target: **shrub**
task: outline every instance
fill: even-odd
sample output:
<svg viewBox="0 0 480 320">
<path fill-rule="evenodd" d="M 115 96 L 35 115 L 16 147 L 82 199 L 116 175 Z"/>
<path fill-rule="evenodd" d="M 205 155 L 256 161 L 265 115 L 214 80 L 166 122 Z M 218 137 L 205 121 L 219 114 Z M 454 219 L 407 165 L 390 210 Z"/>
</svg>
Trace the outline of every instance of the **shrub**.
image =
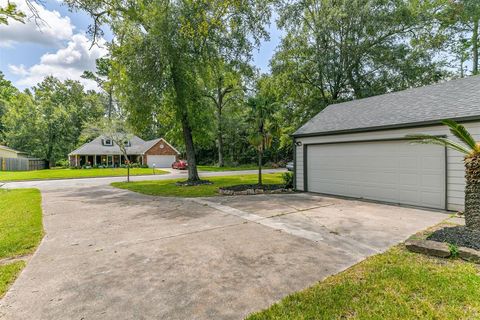
<svg viewBox="0 0 480 320">
<path fill-rule="evenodd" d="M 286 172 L 282 174 L 282 178 L 286 188 L 293 188 L 293 181 L 294 183 L 293 177 L 294 177 L 292 172 Z"/>
<path fill-rule="evenodd" d="M 66 168 L 70 166 L 69 160 L 65 159 L 63 159 L 58 161 L 57 161 L 55 165 L 57 167 L 59 167 Z"/>
</svg>

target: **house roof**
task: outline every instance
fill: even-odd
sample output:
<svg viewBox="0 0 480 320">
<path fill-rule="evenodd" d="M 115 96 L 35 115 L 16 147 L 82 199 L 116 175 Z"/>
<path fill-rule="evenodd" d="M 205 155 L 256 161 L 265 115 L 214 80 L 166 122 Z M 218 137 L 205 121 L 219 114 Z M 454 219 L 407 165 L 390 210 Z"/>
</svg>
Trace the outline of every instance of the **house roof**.
<svg viewBox="0 0 480 320">
<path fill-rule="evenodd" d="M 114 142 L 112 146 L 104 146 L 102 143 L 102 139 L 107 139 L 107 137 L 102 135 L 96 138 L 90 142 L 83 145 L 77 149 L 71 152 L 70 155 L 117 155 L 121 154 L 121 150 Z M 127 154 L 132 155 L 138 155 L 143 154 L 151 148 L 157 143 L 162 140 L 166 144 L 170 146 L 177 154 L 181 154 L 166 141 L 162 138 L 146 141 L 145 141 L 137 136 L 133 136 L 130 140 L 130 146 L 126 148 Z"/>
<path fill-rule="evenodd" d="M 402 91 L 331 105 L 326 108 L 297 130 L 293 135 L 297 137 L 333 134 L 403 127 L 410 127 L 422 125 L 437 124 L 440 120 L 453 119 L 458 121 L 475 120 L 480 120 L 480 76 L 472 76 L 467 78 L 458 79 L 422 87 L 409 89 Z"/>
<path fill-rule="evenodd" d="M 17 154 L 27 154 L 27 152 L 19 151 L 6 146 L 0 145 L 0 149 L 16 153 Z"/>
</svg>

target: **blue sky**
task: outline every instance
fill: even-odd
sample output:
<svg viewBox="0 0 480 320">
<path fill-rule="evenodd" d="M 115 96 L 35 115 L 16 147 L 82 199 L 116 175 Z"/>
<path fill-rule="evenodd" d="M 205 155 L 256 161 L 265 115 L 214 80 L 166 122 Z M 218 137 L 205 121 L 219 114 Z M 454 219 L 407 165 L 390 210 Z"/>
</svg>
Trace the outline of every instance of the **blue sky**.
<svg viewBox="0 0 480 320">
<path fill-rule="evenodd" d="M 97 47 L 89 48 L 90 44 L 85 32 L 91 21 L 89 16 L 83 12 L 72 12 L 58 0 L 47 0 L 38 7 L 41 16 L 45 22 L 37 22 L 30 20 L 23 24 L 16 22 L 11 22 L 9 26 L 0 26 L 0 71 L 18 87 L 22 89 L 33 86 L 46 76 L 51 74 L 63 80 L 68 78 L 72 78 L 83 82 L 87 88 L 94 89 L 95 83 L 80 78 L 81 73 L 85 70 L 93 70 L 95 66 L 95 59 L 106 53 L 106 49 Z M 262 72 L 268 72 L 269 61 L 279 43 L 281 34 L 273 21 L 269 27 L 270 41 L 263 42 L 260 48 L 253 53 L 254 63 Z M 14 0 L 21 10 L 25 5 L 24 0 Z M 7 0 L 0 0 L 1 5 Z M 106 34 L 107 41 L 110 36 Z"/>
</svg>

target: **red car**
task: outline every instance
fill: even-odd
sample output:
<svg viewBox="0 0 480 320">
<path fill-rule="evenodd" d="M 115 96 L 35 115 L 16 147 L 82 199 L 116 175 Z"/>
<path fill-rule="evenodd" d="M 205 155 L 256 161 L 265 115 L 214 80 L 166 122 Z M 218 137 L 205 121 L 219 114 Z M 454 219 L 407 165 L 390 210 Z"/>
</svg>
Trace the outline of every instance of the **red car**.
<svg viewBox="0 0 480 320">
<path fill-rule="evenodd" d="M 188 168 L 188 164 L 187 161 L 183 160 L 177 160 L 172 164 L 172 168 L 175 169 L 184 170 Z"/>
</svg>

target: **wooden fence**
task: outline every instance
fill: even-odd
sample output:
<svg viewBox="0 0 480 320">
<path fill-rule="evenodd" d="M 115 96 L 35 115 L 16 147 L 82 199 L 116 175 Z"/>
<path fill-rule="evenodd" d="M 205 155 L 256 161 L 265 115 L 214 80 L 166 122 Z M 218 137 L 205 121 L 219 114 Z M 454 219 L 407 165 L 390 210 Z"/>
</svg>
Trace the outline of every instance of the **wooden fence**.
<svg viewBox="0 0 480 320">
<path fill-rule="evenodd" d="M 31 158 L 4 158 L 0 157 L 0 171 L 25 171 L 45 169 L 46 167 L 46 163 L 44 160 Z"/>
</svg>

